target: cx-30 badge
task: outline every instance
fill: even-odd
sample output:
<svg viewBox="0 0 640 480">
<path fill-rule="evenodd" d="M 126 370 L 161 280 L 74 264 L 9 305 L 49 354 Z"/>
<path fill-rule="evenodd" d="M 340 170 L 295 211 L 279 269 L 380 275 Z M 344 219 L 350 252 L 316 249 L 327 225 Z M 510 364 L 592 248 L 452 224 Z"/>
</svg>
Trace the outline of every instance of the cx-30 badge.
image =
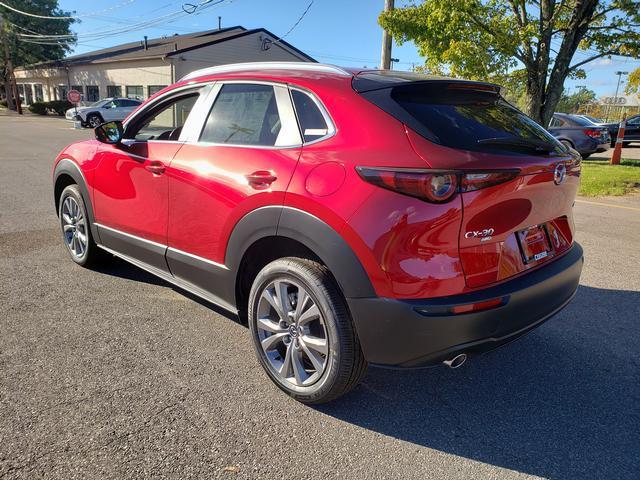
<svg viewBox="0 0 640 480">
<path fill-rule="evenodd" d="M 561 184 L 565 179 L 566 177 L 566 167 L 564 164 L 560 163 L 555 167 L 554 176 L 554 183 L 557 185 Z"/>
<path fill-rule="evenodd" d="M 490 239 L 494 233 L 494 229 L 492 228 L 487 228 L 489 229 L 485 229 L 477 231 L 470 231 L 465 233 L 465 238 L 468 239 L 475 238 L 479 238 L 481 242 L 486 241 Z"/>
</svg>

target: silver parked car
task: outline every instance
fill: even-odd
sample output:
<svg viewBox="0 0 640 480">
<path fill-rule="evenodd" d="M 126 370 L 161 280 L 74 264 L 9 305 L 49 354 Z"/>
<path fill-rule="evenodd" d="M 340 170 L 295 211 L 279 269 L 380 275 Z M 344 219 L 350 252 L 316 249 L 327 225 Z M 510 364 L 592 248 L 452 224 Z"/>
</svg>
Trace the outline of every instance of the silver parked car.
<svg viewBox="0 0 640 480">
<path fill-rule="evenodd" d="M 79 120 L 83 126 L 94 128 L 103 123 L 117 120 L 122 121 L 143 102 L 139 100 L 126 98 L 107 98 L 98 101 L 88 106 L 84 106 L 74 107 L 67 110 L 65 115 L 68 120 Z"/>
</svg>

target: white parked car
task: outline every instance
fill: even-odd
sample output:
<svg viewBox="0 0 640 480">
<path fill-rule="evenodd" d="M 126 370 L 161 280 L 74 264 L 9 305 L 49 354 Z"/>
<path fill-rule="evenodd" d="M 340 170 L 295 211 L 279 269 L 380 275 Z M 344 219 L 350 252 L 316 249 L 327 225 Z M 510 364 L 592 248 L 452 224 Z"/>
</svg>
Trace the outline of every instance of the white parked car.
<svg viewBox="0 0 640 480">
<path fill-rule="evenodd" d="M 66 111 L 66 118 L 69 120 L 80 120 L 83 126 L 94 128 L 105 122 L 117 120 L 123 120 L 143 102 L 139 100 L 126 98 L 107 98 L 96 102 L 88 106 L 82 106 L 74 107 Z"/>
</svg>

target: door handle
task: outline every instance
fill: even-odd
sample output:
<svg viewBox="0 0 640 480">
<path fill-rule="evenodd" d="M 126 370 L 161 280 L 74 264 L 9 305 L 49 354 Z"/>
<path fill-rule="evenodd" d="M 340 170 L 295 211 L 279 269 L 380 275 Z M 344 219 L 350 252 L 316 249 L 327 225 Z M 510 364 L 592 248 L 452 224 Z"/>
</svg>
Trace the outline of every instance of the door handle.
<svg viewBox="0 0 640 480">
<path fill-rule="evenodd" d="M 269 187 L 277 178 L 272 172 L 264 170 L 259 170 L 245 176 L 248 181 L 250 186 L 255 189 L 265 189 Z"/>
<path fill-rule="evenodd" d="M 164 173 L 166 168 L 164 164 L 162 162 L 158 161 L 153 161 L 143 167 L 149 171 L 153 174 L 156 175 L 160 175 Z"/>
</svg>

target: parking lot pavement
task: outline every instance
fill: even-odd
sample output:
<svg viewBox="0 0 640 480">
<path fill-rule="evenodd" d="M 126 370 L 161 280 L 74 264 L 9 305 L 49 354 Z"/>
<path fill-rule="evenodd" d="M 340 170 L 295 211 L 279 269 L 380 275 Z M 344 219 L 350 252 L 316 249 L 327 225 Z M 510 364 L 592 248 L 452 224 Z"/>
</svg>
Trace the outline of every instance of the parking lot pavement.
<svg viewBox="0 0 640 480">
<path fill-rule="evenodd" d="M 621 158 L 625 159 L 629 159 L 640 160 L 640 142 L 635 142 L 623 148 Z M 591 160 L 605 160 L 609 161 L 613 153 L 613 147 L 605 152 L 597 153 L 592 154 L 589 158 Z"/>
<path fill-rule="evenodd" d="M 262 478 L 365 478 L 440 479 L 516 478 L 637 479 L 640 468 L 640 348 L 640 272 L 639 264 L 640 196 L 622 200 L 579 199 L 575 207 L 579 241 L 584 245 L 586 263 L 578 296 L 563 312 L 523 339 L 453 370 L 440 368 L 418 371 L 371 370 L 362 385 L 341 400 L 313 409 L 290 400 L 268 381 L 255 359 L 246 328 L 219 311 L 129 265 L 116 260 L 97 272 L 83 269 L 70 262 L 61 242 L 52 205 L 51 166 L 54 155 L 68 142 L 92 136 L 90 131 L 75 131 L 60 119 L 1 117 L 0 122 L 0 454 L 0 478 L 137 478 L 141 477 Z"/>
</svg>

